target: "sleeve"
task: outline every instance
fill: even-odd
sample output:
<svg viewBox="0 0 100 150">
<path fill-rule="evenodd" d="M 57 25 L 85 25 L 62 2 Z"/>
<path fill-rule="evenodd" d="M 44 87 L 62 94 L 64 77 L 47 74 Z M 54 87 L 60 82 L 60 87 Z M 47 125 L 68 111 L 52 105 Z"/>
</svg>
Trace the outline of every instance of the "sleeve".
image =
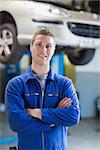
<svg viewBox="0 0 100 150">
<path fill-rule="evenodd" d="M 63 108 L 45 108 L 41 110 L 42 116 L 42 120 L 46 123 L 50 123 L 51 125 L 51 123 L 56 125 L 67 126 L 71 126 L 77 124 L 78 124 L 80 116 L 80 111 L 78 98 L 76 93 L 75 89 L 71 80 L 67 80 L 69 81 L 67 82 L 62 86 L 61 85 L 60 90 L 62 90 L 62 100 L 65 97 L 71 98 L 72 102 L 71 106 L 70 106 Z"/>
<path fill-rule="evenodd" d="M 13 81 L 9 81 L 6 88 L 5 93 L 5 101 L 7 113 L 10 126 L 13 131 L 18 132 L 24 132 L 33 134 L 37 134 L 44 131 L 48 131 L 51 130 L 50 125 L 35 118 L 34 118 L 27 114 L 27 113 L 24 106 L 24 101 L 21 95 L 22 87 L 22 86 L 19 81 L 14 80 Z"/>
</svg>

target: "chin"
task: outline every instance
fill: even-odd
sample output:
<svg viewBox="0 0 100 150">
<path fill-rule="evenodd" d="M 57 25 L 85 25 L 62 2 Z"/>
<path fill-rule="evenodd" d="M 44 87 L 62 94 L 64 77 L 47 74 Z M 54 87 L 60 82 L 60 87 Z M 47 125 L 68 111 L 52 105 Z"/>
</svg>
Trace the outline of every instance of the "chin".
<svg viewBox="0 0 100 150">
<path fill-rule="evenodd" d="M 38 65 L 42 66 L 46 64 L 47 63 L 42 62 L 38 62 Z"/>
</svg>

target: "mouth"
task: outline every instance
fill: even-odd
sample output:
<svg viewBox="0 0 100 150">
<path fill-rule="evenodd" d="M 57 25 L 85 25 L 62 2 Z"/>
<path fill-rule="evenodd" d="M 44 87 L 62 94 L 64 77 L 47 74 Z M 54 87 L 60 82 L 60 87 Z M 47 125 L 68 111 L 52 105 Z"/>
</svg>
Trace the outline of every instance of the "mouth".
<svg viewBox="0 0 100 150">
<path fill-rule="evenodd" d="M 45 55 L 38 55 L 39 57 L 43 59 L 47 58 L 47 56 Z"/>
</svg>

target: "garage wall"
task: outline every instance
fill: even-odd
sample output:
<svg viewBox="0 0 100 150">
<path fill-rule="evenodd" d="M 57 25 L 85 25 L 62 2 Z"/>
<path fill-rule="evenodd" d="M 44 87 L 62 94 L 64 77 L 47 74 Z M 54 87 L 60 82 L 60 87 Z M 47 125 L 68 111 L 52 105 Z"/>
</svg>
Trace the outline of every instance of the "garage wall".
<svg viewBox="0 0 100 150">
<path fill-rule="evenodd" d="M 93 59 L 89 64 L 82 66 L 77 66 L 76 69 L 76 73 L 77 71 L 76 75 L 77 85 L 77 89 L 79 93 L 80 99 L 81 115 L 83 117 L 95 117 L 96 115 L 96 111 L 95 100 L 98 95 L 100 95 L 100 66 L 99 68 L 100 64 L 100 49 L 98 49 L 97 48 L 96 53 Z"/>
</svg>

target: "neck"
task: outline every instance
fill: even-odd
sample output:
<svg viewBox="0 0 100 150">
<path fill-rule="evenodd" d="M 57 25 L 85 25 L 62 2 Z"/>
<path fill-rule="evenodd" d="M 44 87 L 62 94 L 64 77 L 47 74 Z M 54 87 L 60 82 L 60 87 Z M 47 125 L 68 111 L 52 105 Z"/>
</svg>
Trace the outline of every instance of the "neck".
<svg viewBox="0 0 100 150">
<path fill-rule="evenodd" d="M 46 64 L 47 65 L 37 65 L 33 63 L 32 62 L 31 68 L 35 73 L 40 74 L 47 74 L 49 72 L 49 68 L 50 66 Z"/>
</svg>

